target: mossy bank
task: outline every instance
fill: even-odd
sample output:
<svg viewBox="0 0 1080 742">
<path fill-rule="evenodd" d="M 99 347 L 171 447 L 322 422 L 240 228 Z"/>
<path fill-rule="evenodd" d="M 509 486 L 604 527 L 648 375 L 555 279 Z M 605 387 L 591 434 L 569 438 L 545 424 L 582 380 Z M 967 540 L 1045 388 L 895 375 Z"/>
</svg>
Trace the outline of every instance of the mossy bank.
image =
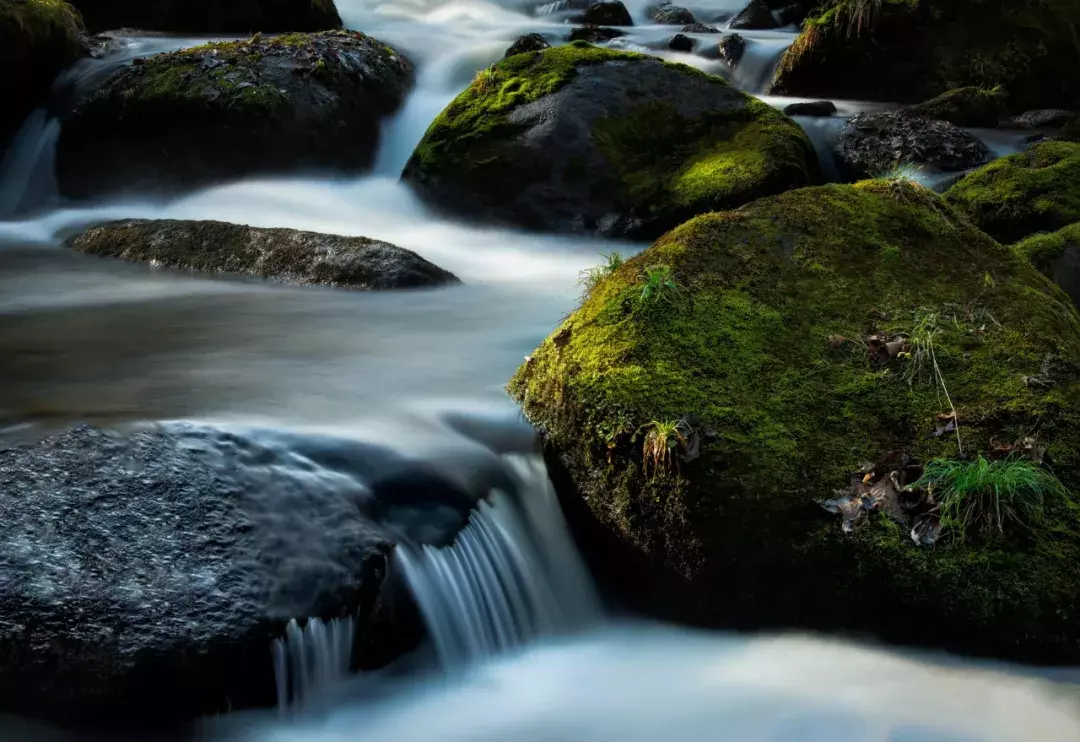
<svg viewBox="0 0 1080 742">
<path fill-rule="evenodd" d="M 938 417 L 955 409 L 966 457 L 1030 436 L 1037 438 L 1048 463 L 1074 492 L 1080 483 L 1080 321 L 1068 298 L 1017 254 L 976 230 L 934 194 L 903 180 L 802 189 L 689 221 L 596 283 L 584 300 L 520 368 L 509 386 L 595 515 L 631 545 L 688 578 L 714 625 L 756 627 L 780 625 L 868 633 L 893 641 L 1050 662 L 1080 660 L 1076 614 L 1080 597 L 1080 514 L 1072 500 L 1053 501 L 1044 528 L 1011 530 L 999 538 L 965 541 L 946 533 L 935 546 L 916 546 L 907 531 L 881 515 L 845 535 L 839 519 L 816 504 L 846 486 L 862 465 L 899 450 L 918 461 L 959 456 L 957 437 Z M 933 339 L 934 361 L 908 353 L 871 361 L 869 337 L 913 336 L 918 330 Z M 684 446 L 669 438 L 668 461 L 648 442 L 673 421 L 681 421 Z"/>
<path fill-rule="evenodd" d="M 473 83 L 438 116 L 411 157 L 403 175 L 431 203 L 465 216 L 554 231 L 596 233 L 609 236 L 654 236 L 699 212 L 742 205 L 752 199 L 816 182 L 819 168 L 812 146 L 798 125 L 771 107 L 730 87 L 725 81 L 683 65 L 665 63 L 653 57 L 613 51 L 576 42 L 568 46 L 513 56 L 481 72 Z"/>
<path fill-rule="evenodd" d="M 1053 233 L 1042 233 L 1036 234 L 1016 244 L 1015 249 L 1022 255 L 1031 261 L 1034 266 L 1068 294 L 1076 306 L 1080 308 L 1080 221 Z"/>
</svg>

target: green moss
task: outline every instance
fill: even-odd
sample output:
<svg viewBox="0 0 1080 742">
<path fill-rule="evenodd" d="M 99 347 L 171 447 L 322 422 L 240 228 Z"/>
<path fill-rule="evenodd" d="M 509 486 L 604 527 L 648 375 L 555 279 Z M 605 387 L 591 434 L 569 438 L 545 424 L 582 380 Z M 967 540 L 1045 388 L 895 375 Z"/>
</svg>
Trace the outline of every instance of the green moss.
<svg viewBox="0 0 1080 742">
<path fill-rule="evenodd" d="M 946 200 L 963 211 L 983 230 L 1002 241 L 1012 242 L 1038 231 L 1054 230 L 1080 220 L 1080 144 L 1065 142 L 1045 142 L 1036 145 L 1026 152 L 999 159 L 965 177 L 946 192 Z"/>
<path fill-rule="evenodd" d="M 1074 491 L 1080 486 L 1080 319 L 1064 297 L 1015 253 L 973 229 L 935 195 L 911 183 L 869 181 L 855 185 L 807 188 L 754 202 L 736 211 L 703 215 L 677 228 L 603 280 L 515 375 L 509 387 L 567 465 L 594 512 L 643 549 L 702 583 L 698 590 L 722 594 L 732 621 L 858 625 L 862 609 L 886 625 L 866 628 L 899 640 L 913 615 L 934 622 L 954 645 L 999 641 L 1010 632 L 991 623 L 1026 627 L 1036 616 L 1047 621 L 1036 641 L 1055 646 L 1069 625 L 1046 608 L 1067 593 L 1056 606 L 1067 613 L 1080 593 L 1080 520 L 1071 501 L 1055 506 L 1047 531 L 1010 534 L 1008 542 L 971 546 L 948 543 L 920 550 L 905 533 L 866 527 L 850 538 L 814 502 L 847 485 L 850 472 L 890 450 L 904 450 L 923 460 L 958 455 L 955 437 L 935 436 L 937 414 L 949 408 L 932 373 L 916 373 L 903 358 L 882 367 L 871 366 L 859 341 L 871 329 L 891 335 L 912 331 L 919 313 L 937 312 L 936 359 L 961 417 L 965 453 L 989 451 L 992 439 L 1012 441 L 1034 433 L 1048 446 L 1048 460 Z M 647 479 L 641 475 L 641 425 L 692 416 L 701 439 L 701 455 L 674 476 Z M 644 266 L 670 265 L 686 297 L 680 305 L 653 311 L 637 301 Z M 1024 383 L 1050 356 L 1059 370 L 1050 389 Z"/>
<path fill-rule="evenodd" d="M 1032 262 L 1044 274 L 1052 262 L 1060 256 L 1069 244 L 1080 245 L 1080 223 L 1076 223 L 1052 233 L 1045 233 L 1035 234 L 1013 246 L 1018 252 Z"/>
<path fill-rule="evenodd" d="M 72 47 L 78 47 L 83 26 L 81 15 L 72 5 L 64 0 L 27 0 L 23 2 L 13 2 L 9 0 L 0 0 L 0 36 L 6 35 L 3 29 L 16 29 L 29 36 L 34 44 L 51 44 L 60 40 Z"/>
</svg>

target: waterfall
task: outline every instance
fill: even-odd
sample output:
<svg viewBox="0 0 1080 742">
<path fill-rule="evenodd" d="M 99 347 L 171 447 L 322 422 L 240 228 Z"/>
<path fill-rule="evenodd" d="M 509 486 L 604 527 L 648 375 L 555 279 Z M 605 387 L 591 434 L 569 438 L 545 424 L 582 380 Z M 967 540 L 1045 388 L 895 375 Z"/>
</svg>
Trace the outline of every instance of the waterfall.
<svg viewBox="0 0 1080 742">
<path fill-rule="evenodd" d="M 295 619 L 288 623 L 284 637 L 275 640 L 272 647 L 277 691 L 278 707 L 281 712 L 301 707 L 326 689 L 349 676 L 355 628 L 355 621 L 350 617 L 324 621 L 318 618 L 310 618 L 302 628 Z"/>
<path fill-rule="evenodd" d="M 451 668 L 512 649 L 539 637 L 555 635 L 586 627 L 601 614 L 598 599 L 567 528 L 540 457 L 505 456 L 506 461 L 518 485 L 517 497 L 497 490 L 479 506 L 454 543 L 445 547 L 401 545 L 396 551 L 396 558 L 410 586 L 444 667 Z"/>
</svg>

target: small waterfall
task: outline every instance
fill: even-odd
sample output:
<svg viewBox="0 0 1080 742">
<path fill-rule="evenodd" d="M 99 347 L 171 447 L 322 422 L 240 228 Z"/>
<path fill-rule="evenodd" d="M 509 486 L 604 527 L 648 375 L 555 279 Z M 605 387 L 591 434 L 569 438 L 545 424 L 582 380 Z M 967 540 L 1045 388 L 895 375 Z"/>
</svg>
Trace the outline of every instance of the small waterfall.
<svg viewBox="0 0 1080 742">
<path fill-rule="evenodd" d="M 274 641 L 272 649 L 279 711 L 283 712 L 303 706 L 331 686 L 349 676 L 355 629 L 355 621 L 350 617 L 324 621 L 318 618 L 310 618 L 302 628 L 295 619 L 286 626 L 285 636 Z"/>
<path fill-rule="evenodd" d="M 482 501 L 453 544 L 443 548 L 400 545 L 395 556 L 414 594 L 443 666 L 450 668 L 509 650 L 536 638 L 569 632 L 590 625 L 600 614 L 599 600 L 567 528 L 540 457 L 506 456 L 506 460 L 518 485 L 517 497 L 496 489 L 488 501 Z"/>
</svg>

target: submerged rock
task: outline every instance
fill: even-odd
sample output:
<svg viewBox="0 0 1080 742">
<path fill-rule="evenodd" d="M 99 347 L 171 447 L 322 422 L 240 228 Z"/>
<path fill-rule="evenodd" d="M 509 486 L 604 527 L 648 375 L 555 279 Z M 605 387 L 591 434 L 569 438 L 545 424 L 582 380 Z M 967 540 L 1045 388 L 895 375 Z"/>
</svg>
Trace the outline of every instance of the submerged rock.
<svg viewBox="0 0 1080 742">
<path fill-rule="evenodd" d="M 78 104 L 63 125 L 58 146 L 56 170 L 62 194 L 84 199 L 112 191 L 167 192 L 244 175 L 318 168 L 361 173 L 372 165 L 383 119 L 398 110 L 414 80 L 411 64 L 384 43 L 356 32 L 332 31 L 315 34 L 293 34 L 267 39 L 257 36 L 245 42 L 213 43 L 155 57 L 113 74 L 99 89 Z"/>
<path fill-rule="evenodd" d="M 695 22 L 685 25 L 682 29 L 682 33 L 720 33 L 719 29 L 714 26 Z"/>
<path fill-rule="evenodd" d="M 1025 129 L 1058 128 L 1080 119 L 1080 114 L 1074 111 L 1055 109 L 1039 109 L 1025 112 L 1011 119 L 1007 125 L 1011 128 Z"/>
<path fill-rule="evenodd" d="M 518 54 L 543 50 L 551 46 L 543 36 L 538 33 L 529 33 L 518 38 L 505 52 L 504 57 L 509 57 Z"/>
<path fill-rule="evenodd" d="M 57 74 L 65 67 L 78 59 L 82 52 L 80 36 L 83 30 L 79 15 L 68 3 L 42 0 L 0 0 L 0 71 L 0 146 L 0 153 L 5 152 L 8 140 L 34 108 L 44 104 Z"/>
<path fill-rule="evenodd" d="M 1006 524 L 1003 535 L 970 529 L 966 539 L 949 523 L 932 548 L 934 523 L 910 533 L 883 512 L 870 514 L 848 534 L 818 503 L 849 487 L 852 474 L 893 452 L 914 464 L 959 456 L 956 432 L 942 432 L 942 378 L 955 406 L 965 458 L 1010 449 L 1037 429 L 1043 459 L 1074 493 L 1080 492 L 1080 320 L 1064 296 L 1019 255 L 982 234 L 932 192 L 902 179 L 807 188 L 755 201 L 737 210 L 698 216 L 598 280 L 582 303 L 520 367 L 508 388 L 546 438 L 550 459 L 600 522 L 640 552 L 685 578 L 701 610 L 696 619 L 723 627 L 796 627 L 873 634 L 888 641 L 1041 662 L 1074 663 L 1080 659 L 1080 626 L 1073 620 L 1080 603 L 1080 507 L 1066 499 L 1047 497 L 1041 525 Z M 932 337 L 937 368 L 922 365 L 915 344 Z M 889 347 L 895 337 L 909 337 L 908 353 Z M 630 599 L 649 607 L 650 596 L 637 594 L 631 577 Z"/>
<path fill-rule="evenodd" d="M 779 26 L 766 0 L 752 0 L 749 4 L 730 21 L 729 27 L 735 29 L 746 30 L 773 29 Z"/>
<path fill-rule="evenodd" d="M 823 100 L 790 104 L 783 109 L 785 114 L 792 116 L 802 116 L 825 117 L 831 116 L 837 113 L 837 106 L 831 101 Z"/>
<path fill-rule="evenodd" d="M 156 31 L 204 33 L 298 32 L 317 31 L 341 28 L 342 22 L 333 0 L 204 0 L 74 0 L 73 4 L 78 8 L 92 33 L 121 28 L 135 28 Z"/>
<path fill-rule="evenodd" d="M 293 284 L 334 286 L 361 289 L 397 289 L 427 287 L 459 282 L 456 277 L 413 252 L 387 243 L 363 237 L 347 237 L 287 229 L 266 229 L 214 221 L 126 220 L 100 225 L 68 240 L 67 245 L 82 252 L 175 268 L 208 272 L 242 274 Z"/>
<path fill-rule="evenodd" d="M 1007 97 L 1001 89 L 986 89 L 972 86 L 948 91 L 930 100 L 901 109 L 905 114 L 948 122 L 963 127 L 997 128 L 1006 108 Z"/>
<path fill-rule="evenodd" d="M 600 0 L 589 5 L 577 22 L 601 26 L 632 26 L 633 22 L 629 12 L 620 0 Z"/>
<path fill-rule="evenodd" d="M 683 7 L 674 5 L 670 3 L 666 3 L 659 6 L 652 11 L 651 17 L 654 22 L 664 25 L 677 25 L 692 24 L 696 23 L 696 19 L 691 11 Z"/>
<path fill-rule="evenodd" d="M 1036 232 L 1058 230 L 1080 220 L 1080 143 L 1050 141 L 1037 144 L 1027 151 L 996 160 L 961 179 L 944 193 L 946 200 L 966 214 L 979 228 L 1003 242 L 1013 242 Z"/>
<path fill-rule="evenodd" d="M 980 139 L 952 124 L 897 112 L 873 115 L 860 114 L 852 118 L 839 135 L 836 146 L 836 155 L 850 176 L 857 178 L 882 175 L 898 165 L 926 165 L 939 170 L 952 171 L 963 170 L 985 163 L 989 156 L 989 149 Z"/>
<path fill-rule="evenodd" d="M 732 33 L 733 34 L 725 34 L 720 40 L 718 44 L 719 57 L 724 60 L 732 67 L 737 66 L 741 60 L 746 48 L 746 41 L 741 35 Z"/>
<path fill-rule="evenodd" d="M 572 42 L 577 41 L 583 41 L 591 43 L 602 43 L 618 37 L 625 36 L 625 32 L 614 28 L 598 26 L 591 24 L 587 24 L 573 29 L 569 35 L 568 40 Z"/>
<path fill-rule="evenodd" d="M 504 60 L 479 78 L 438 116 L 411 157 L 402 176 L 426 199 L 444 208 L 474 218 L 561 232 L 597 233 L 605 236 L 654 235 L 699 212 L 739 205 L 758 197 L 811 183 L 818 177 L 816 155 L 800 127 L 776 110 L 728 85 L 723 79 L 650 57 L 577 44 Z"/>
<path fill-rule="evenodd" d="M 668 48 L 674 51 L 684 52 L 688 53 L 693 51 L 696 42 L 691 38 L 683 34 L 678 34 L 669 39 Z"/>
<path fill-rule="evenodd" d="M 1075 306 L 1080 307 L 1080 223 L 1076 223 L 1055 232 L 1034 235 L 1016 244 L 1015 249 L 1030 260 L 1037 269 L 1051 280 L 1071 298 Z"/>
</svg>

